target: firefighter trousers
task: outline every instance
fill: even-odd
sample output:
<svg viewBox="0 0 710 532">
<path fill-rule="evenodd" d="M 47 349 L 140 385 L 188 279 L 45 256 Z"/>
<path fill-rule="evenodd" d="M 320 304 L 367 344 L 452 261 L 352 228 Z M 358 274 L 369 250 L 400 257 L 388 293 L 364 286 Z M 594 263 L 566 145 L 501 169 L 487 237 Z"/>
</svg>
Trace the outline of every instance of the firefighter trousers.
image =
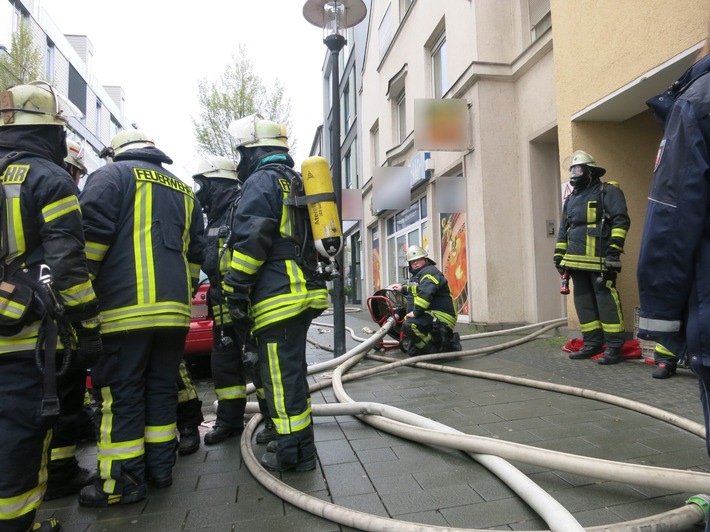
<svg viewBox="0 0 710 532">
<path fill-rule="evenodd" d="M 122 494 L 125 487 L 145 483 L 146 475 L 150 478 L 165 478 L 171 475 L 176 459 L 177 440 L 176 435 L 176 422 L 178 394 L 177 384 L 178 370 L 184 347 L 187 328 L 161 328 L 110 334 L 103 337 L 104 353 L 92 370 L 92 381 L 100 403 L 100 412 L 97 418 L 98 431 L 97 452 L 100 488 L 107 494 Z"/>
<path fill-rule="evenodd" d="M 601 347 L 604 343 L 608 347 L 621 349 L 625 341 L 625 335 L 623 315 L 620 298 L 616 288 L 615 279 L 607 279 L 602 282 L 599 272 L 574 270 L 570 270 L 573 284 L 574 302 L 580 325 L 580 330 L 583 337 L 584 345 Z"/>
<path fill-rule="evenodd" d="M 242 343 L 232 326 L 225 326 L 221 329 L 216 326 L 213 330 L 213 348 L 211 360 L 211 367 L 213 380 L 218 402 L 215 426 L 220 426 L 232 428 L 239 428 L 244 426 L 244 413 L 246 405 L 246 381 L 245 374 L 242 364 Z"/>
<path fill-rule="evenodd" d="M 86 369 L 82 368 L 71 367 L 57 382 L 57 389 L 60 407 L 60 413 L 54 426 L 51 444 L 51 455 L 49 467 L 49 476 L 53 483 L 65 479 L 69 479 L 77 472 L 79 465 L 76 456 L 76 446 L 79 436 L 82 432 L 81 424 L 85 418 L 84 409 L 84 404 L 86 392 Z"/>
<path fill-rule="evenodd" d="M 307 332 L 311 322 L 315 315 L 310 309 L 300 315 L 280 322 L 257 332 L 260 375 L 269 412 L 278 434 L 278 459 L 281 464 L 293 464 L 311 457 L 315 454 L 315 446 L 311 410 L 311 400 L 307 378 L 306 348 Z"/>
<path fill-rule="evenodd" d="M 0 529 L 4 532 L 25 532 L 30 529 L 46 488 L 51 432 L 40 414 L 43 392 L 43 377 L 35 364 L 34 351 L 0 354 L 0 393 L 2 400 L 0 411 Z"/>
<path fill-rule="evenodd" d="M 179 365 L 179 372 L 177 381 L 178 391 L 178 401 L 176 423 L 177 429 L 192 428 L 197 428 L 204 420 L 202 412 L 202 402 L 199 398 L 190 373 L 183 359 Z"/>
</svg>

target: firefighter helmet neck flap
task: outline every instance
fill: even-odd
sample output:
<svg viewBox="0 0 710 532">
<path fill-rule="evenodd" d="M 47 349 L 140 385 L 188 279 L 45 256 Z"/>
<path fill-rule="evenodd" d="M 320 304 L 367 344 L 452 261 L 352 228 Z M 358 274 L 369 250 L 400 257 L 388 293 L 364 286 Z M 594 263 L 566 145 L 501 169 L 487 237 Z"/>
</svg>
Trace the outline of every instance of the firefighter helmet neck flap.
<svg viewBox="0 0 710 532">
<path fill-rule="evenodd" d="M 194 183 L 193 190 L 204 212 L 209 213 L 213 205 L 217 204 L 222 197 L 231 196 L 227 193 L 228 189 L 239 190 L 236 165 L 231 159 L 220 156 L 209 155 L 198 158 L 191 163 L 188 171 L 192 174 Z"/>
</svg>

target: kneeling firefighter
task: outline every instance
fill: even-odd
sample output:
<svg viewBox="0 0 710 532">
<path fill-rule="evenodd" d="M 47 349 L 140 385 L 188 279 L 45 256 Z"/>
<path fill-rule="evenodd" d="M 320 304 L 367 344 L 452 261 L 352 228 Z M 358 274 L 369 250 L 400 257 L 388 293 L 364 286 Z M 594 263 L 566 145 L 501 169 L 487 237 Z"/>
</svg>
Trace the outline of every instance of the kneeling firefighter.
<svg viewBox="0 0 710 532">
<path fill-rule="evenodd" d="M 48 453 L 54 422 L 59 412 L 56 390 L 55 351 L 58 347 L 65 355 L 62 367 L 67 367 L 69 348 L 79 347 L 71 363 L 86 367 L 91 365 L 102 353 L 99 306 L 90 280 L 85 253 L 81 214 L 73 180 L 62 166 L 67 153 L 65 125 L 71 113 L 71 105 L 62 99 L 51 85 L 38 81 L 12 87 L 0 94 L 0 216 L 2 231 L 0 242 L 0 397 L 0 529 L 6 532 L 59 532 L 62 526 L 54 519 L 32 523 L 46 490 Z"/>
<path fill-rule="evenodd" d="M 460 351 L 461 347 L 457 334 L 453 332 L 457 319 L 457 308 L 446 277 L 436 267 L 434 261 L 428 258 L 428 254 L 421 246 L 411 245 L 407 251 L 406 256 L 412 276 L 408 285 L 395 284 L 391 286 L 409 297 L 411 307 L 406 314 L 401 331 L 408 341 L 407 355 L 414 356 L 441 351 Z M 437 329 L 435 339 L 432 334 L 434 329 Z M 442 332 L 444 337 L 442 342 Z"/>
<path fill-rule="evenodd" d="M 249 327 L 256 339 L 259 359 L 259 369 L 270 417 L 278 435 L 260 461 L 268 469 L 280 471 L 293 469 L 300 471 L 315 469 L 317 463 L 311 409 L 311 401 L 307 380 L 306 347 L 307 334 L 311 321 L 328 307 L 325 282 L 316 269 L 318 258 L 306 208 L 288 207 L 293 188 L 302 184 L 302 178 L 293 170 L 294 162 L 289 154 L 286 127 L 255 114 L 232 122 L 228 130 L 235 139 L 240 158 L 237 167 L 239 180 L 243 183 L 242 196 L 234 215 L 231 265 L 224 281 L 225 296 L 235 327 Z"/>
</svg>

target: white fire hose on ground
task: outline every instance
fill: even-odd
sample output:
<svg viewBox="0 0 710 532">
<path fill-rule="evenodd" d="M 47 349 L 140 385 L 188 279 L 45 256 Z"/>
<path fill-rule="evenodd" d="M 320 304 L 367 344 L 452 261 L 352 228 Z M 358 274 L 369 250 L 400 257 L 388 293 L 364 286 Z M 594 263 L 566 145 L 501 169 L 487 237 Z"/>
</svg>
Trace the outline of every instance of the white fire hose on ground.
<svg viewBox="0 0 710 532">
<path fill-rule="evenodd" d="M 584 530 L 575 518 L 553 498 L 503 458 L 602 479 L 678 490 L 710 492 L 710 474 L 697 472 L 636 465 L 562 453 L 485 437 L 468 435 L 429 419 L 394 407 L 375 403 L 355 403 L 345 392 L 342 382 L 409 365 L 468 376 L 498 380 L 602 401 L 635 410 L 673 424 L 703 437 L 705 427 L 655 408 L 599 392 L 527 379 L 426 363 L 438 359 L 451 358 L 452 354 L 441 353 L 408 358 L 349 375 L 342 375 L 361 360 L 387 333 L 394 323 L 389 319 L 378 331 L 355 348 L 336 359 L 309 366 L 308 373 L 312 375 L 335 367 L 332 382 L 335 394 L 341 404 L 313 405 L 313 416 L 353 415 L 381 430 L 412 441 L 465 451 L 499 477 L 545 520 L 554 532 L 564 532 Z M 280 481 L 262 467 L 254 455 L 251 445 L 251 436 L 262 417 L 255 402 L 247 404 L 247 411 L 256 414 L 248 423 L 241 441 L 242 455 L 249 470 L 260 483 L 279 497 L 304 510 L 329 520 L 362 530 L 421 531 L 445 530 L 451 531 L 464 529 L 431 526 L 366 514 L 315 498 L 300 492 Z M 706 518 L 710 499 L 702 494 L 689 499 L 690 504 L 668 512 L 632 521 L 587 529 L 591 531 L 630 532 L 660 526 L 665 530 L 686 530 Z M 559 327 L 566 318 L 502 331 L 461 338 L 467 339 L 504 334 L 543 327 L 530 335 L 497 345 L 453 353 L 457 357 L 487 354 L 530 341 L 550 329 Z M 371 359 L 389 361 L 394 359 L 377 355 L 368 355 Z M 322 382 L 311 387 L 312 392 L 331 384 Z M 254 392 L 254 385 L 249 385 L 247 392 Z"/>
</svg>

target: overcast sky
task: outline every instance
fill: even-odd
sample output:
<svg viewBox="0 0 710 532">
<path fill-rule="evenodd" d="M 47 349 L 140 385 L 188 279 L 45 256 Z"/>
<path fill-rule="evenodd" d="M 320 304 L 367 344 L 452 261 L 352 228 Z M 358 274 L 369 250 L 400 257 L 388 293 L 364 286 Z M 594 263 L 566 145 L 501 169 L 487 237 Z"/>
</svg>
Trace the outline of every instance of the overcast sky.
<svg viewBox="0 0 710 532">
<path fill-rule="evenodd" d="M 199 2 L 176 2 L 172 0 L 126 0 L 112 3 L 94 0 L 37 0 L 63 33 L 87 35 L 94 48 L 94 75 L 102 85 L 119 85 L 125 90 L 125 116 L 154 138 L 156 145 L 176 161 L 169 169 L 181 177 L 186 177 L 184 168 L 196 154 L 191 117 L 198 118 L 197 81 L 206 77 L 213 81 L 223 72 L 241 43 L 245 44 L 256 71 L 268 85 L 278 78 L 284 85 L 291 102 L 293 129 L 289 134 L 297 138 L 296 161 L 298 165 L 307 157 L 317 126 L 322 123 L 322 94 L 321 71 L 327 52 L 322 40 L 322 30 L 309 24 L 302 16 L 303 0 L 203 0 Z"/>
</svg>

